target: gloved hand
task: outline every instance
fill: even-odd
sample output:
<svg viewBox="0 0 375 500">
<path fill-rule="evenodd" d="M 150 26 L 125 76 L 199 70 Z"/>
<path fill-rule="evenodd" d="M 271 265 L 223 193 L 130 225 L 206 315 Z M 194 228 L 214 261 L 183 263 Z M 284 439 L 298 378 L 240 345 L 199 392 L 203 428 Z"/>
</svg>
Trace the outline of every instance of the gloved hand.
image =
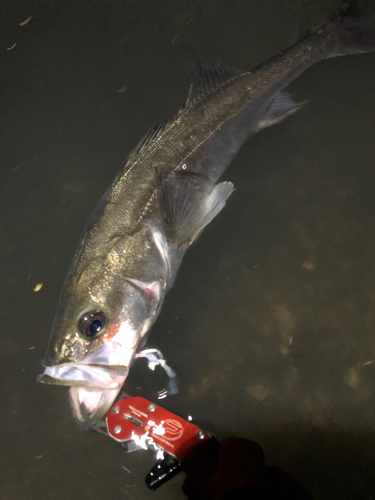
<svg viewBox="0 0 375 500">
<path fill-rule="evenodd" d="M 190 500 L 238 500 L 243 499 L 260 500 L 312 500 L 310 494 L 304 490 L 294 478 L 288 473 L 279 468 L 266 466 L 263 449 L 256 443 L 247 439 L 237 438 L 225 439 L 220 445 L 215 439 L 204 441 L 190 452 L 183 461 L 182 466 L 187 476 L 182 489 Z"/>
</svg>

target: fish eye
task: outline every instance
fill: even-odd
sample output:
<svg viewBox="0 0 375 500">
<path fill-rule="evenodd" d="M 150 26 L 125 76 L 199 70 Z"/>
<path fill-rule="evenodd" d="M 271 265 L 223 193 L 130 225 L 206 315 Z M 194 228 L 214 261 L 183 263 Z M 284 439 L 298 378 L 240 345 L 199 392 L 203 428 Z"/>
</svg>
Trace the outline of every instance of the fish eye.
<svg viewBox="0 0 375 500">
<path fill-rule="evenodd" d="M 103 333 L 107 325 L 107 319 L 105 313 L 99 310 L 93 310 L 85 312 L 81 315 L 78 321 L 78 328 L 81 334 L 88 339 L 92 339 L 98 337 L 102 333 Z"/>
</svg>

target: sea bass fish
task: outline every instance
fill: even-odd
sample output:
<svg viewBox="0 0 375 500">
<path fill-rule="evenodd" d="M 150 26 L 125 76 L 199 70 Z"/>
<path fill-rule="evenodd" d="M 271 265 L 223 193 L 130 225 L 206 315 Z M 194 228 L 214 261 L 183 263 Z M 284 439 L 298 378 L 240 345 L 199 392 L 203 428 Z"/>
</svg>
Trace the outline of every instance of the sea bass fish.
<svg viewBox="0 0 375 500">
<path fill-rule="evenodd" d="M 326 58 L 375 50 L 375 30 L 373 24 L 354 17 L 345 16 L 313 29 L 303 38 L 250 71 L 235 70 L 203 64 L 199 66 L 190 88 L 186 104 L 173 120 L 152 130 L 131 153 L 121 171 L 100 201 L 85 229 L 61 293 L 47 354 L 43 362 L 45 370 L 38 380 L 46 383 L 69 386 L 72 409 L 78 421 L 102 418 L 116 398 L 126 378 L 135 355 L 143 346 L 148 332 L 159 314 L 165 295 L 172 286 L 185 252 L 205 227 L 222 209 L 233 190 L 232 182 L 217 182 L 247 137 L 263 128 L 279 122 L 302 107 L 284 90 L 296 77 L 313 64 Z"/>
</svg>

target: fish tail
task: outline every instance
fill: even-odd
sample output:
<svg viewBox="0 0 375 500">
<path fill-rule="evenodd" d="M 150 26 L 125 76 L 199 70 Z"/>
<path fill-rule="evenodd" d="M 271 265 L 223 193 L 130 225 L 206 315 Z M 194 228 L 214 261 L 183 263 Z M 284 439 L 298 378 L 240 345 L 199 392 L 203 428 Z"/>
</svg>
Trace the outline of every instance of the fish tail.
<svg viewBox="0 0 375 500">
<path fill-rule="evenodd" d="M 340 11 L 340 16 L 326 24 L 326 26 L 315 28 L 324 32 L 325 38 L 325 45 L 329 57 L 370 52 L 375 50 L 375 12 L 371 18 L 365 16 L 363 10 L 360 9 L 358 1 L 350 1 L 344 3 Z"/>
</svg>

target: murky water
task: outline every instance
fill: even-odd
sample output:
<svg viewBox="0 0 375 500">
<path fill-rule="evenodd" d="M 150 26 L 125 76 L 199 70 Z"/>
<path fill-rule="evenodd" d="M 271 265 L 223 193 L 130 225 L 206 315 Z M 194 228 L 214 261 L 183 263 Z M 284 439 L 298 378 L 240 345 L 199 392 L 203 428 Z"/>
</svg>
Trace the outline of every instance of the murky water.
<svg viewBox="0 0 375 500">
<path fill-rule="evenodd" d="M 295 97 L 310 102 L 302 111 L 280 125 L 257 134 L 245 146 L 225 176 L 238 187 L 225 208 L 187 254 L 176 283 L 151 334 L 148 346 L 160 348 L 179 375 L 180 394 L 163 400 L 163 406 L 183 416 L 193 415 L 195 422 L 222 438 L 235 435 L 255 439 L 265 448 L 268 463 L 287 468 L 318 499 L 369 499 L 375 497 L 374 447 L 375 309 L 375 85 L 375 54 L 328 60 L 308 70 L 292 87 Z M 154 459 L 145 451 L 126 456 L 107 438 L 81 431 L 71 417 L 66 388 L 37 385 L 35 379 L 40 370 L 61 285 L 84 223 L 131 148 L 153 123 L 161 122 L 174 114 L 186 97 L 193 62 L 202 61 L 247 69 L 294 41 L 307 28 L 332 16 L 340 1 L 312 0 L 277 2 L 272 0 L 171 2 L 57 1 L 1 2 L 0 142 L 1 184 L 0 256 L 2 264 L 1 365 L 2 379 L 0 497 L 4 499 L 113 499 L 184 498 L 180 488 L 184 476 L 178 476 L 156 493 L 148 491 L 142 482 Z M 157 384 L 143 362 L 138 360 L 127 383 L 128 391 L 156 399 Z M 39 282 L 44 284 L 39 292 L 32 291 Z M 32 16 L 25 26 L 17 25 Z"/>
</svg>

